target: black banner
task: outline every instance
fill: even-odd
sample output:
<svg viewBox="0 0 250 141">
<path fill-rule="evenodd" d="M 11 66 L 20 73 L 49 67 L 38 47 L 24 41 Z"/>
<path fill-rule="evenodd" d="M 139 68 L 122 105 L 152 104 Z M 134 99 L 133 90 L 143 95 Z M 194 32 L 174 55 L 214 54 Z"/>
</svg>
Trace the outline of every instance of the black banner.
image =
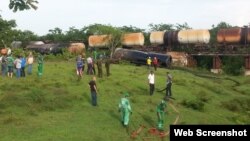
<svg viewBox="0 0 250 141">
<path fill-rule="evenodd" d="M 228 139 L 238 141 L 250 141 L 250 125 L 170 125 L 170 141 L 174 141 L 193 140 L 191 141 L 197 140 L 201 141 L 207 139 L 211 140 L 213 141 L 218 140 L 222 141 Z"/>
</svg>

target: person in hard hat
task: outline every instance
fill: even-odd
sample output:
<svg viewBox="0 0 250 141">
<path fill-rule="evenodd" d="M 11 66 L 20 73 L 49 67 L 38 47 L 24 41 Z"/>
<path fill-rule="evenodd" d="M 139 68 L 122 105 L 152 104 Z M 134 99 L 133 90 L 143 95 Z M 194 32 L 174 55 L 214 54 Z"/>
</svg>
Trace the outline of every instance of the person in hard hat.
<svg viewBox="0 0 250 141">
<path fill-rule="evenodd" d="M 43 57 L 40 53 L 38 56 L 38 76 L 42 76 L 43 72 Z"/>
<path fill-rule="evenodd" d="M 121 98 L 121 100 L 119 104 L 119 112 L 121 112 L 121 121 L 122 123 L 125 127 L 128 126 L 129 121 L 129 117 L 131 113 L 132 115 L 132 111 L 129 100 L 128 99 L 129 94 L 127 93 L 125 93 L 123 98 Z"/>
<path fill-rule="evenodd" d="M 151 57 L 149 57 L 148 56 L 147 61 L 148 68 L 149 70 L 152 62 Z"/>
<path fill-rule="evenodd" d="M 167 108 L 166 101 L 162 100 L 160 104 L 158 105 L 157 106 L 157 116 L 158 120 L 157 127 L 158 130 L 163 131 L 164 127 L 164 116 L 166 112 L 166 106 Z"/>
</svg>

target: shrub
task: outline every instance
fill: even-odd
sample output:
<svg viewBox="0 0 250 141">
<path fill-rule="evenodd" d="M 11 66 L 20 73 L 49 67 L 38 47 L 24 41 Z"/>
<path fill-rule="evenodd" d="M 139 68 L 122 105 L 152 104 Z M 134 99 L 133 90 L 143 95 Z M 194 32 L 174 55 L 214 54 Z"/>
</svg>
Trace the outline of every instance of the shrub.
<svg viewBox="0 0 250 141">
<path fill-rule="evenodd" d="M 244 61 L 243 57 L 238 57 L 240 56 L 235 57 L 229 56 L 231 57 L 226 57 L 222 58 L 223 67 L 222 68 L 225 73 L 233 75 L 238 75 L 243 74 L 244 70 L 245 69 L 241 66 L 244 66 Z"/>
<path fill-rule="evenodd" d="M 234 99 L 227 101 L 221 102 L 221 105 L 227 109 L 234 112 L 245 112 L 250 111 L 250 99 L 248 98 L 249 99 L 238 98 L 234 98 Z"/>
<path fill-rule="evenodd" d="M 204 111 L 204 108 L 205 104 L 201 101 L 198 99 L 194 99 L 196 100 L 189 100 L 191 101 L 187 100 L 183 100 L 181 103 L 182 105 L 188 108 L 190 108 L 194 110 L 200 111 Z"/>
</svg>

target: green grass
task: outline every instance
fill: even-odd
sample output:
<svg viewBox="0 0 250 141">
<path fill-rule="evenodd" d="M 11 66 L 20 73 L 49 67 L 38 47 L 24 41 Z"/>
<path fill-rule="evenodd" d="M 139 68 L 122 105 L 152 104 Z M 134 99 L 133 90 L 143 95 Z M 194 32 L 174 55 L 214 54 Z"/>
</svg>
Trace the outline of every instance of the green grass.
<svg viewBox="0 0 250 141">
<path fill-rule="evenodd" d="M 147 126 L 135 140 L 143 140 L 143 137 L 153 137 L 148 140 L 160 140 L 158 137 L 147 134 L 148 129 L 156 126 L 156 106 L 166 93 L 156 91 L 164 88 L 166 71 L 170 71 L 173 76 L 173 87 L 172 85 L 173 96 L 177 99 L 170 102 L 180 111 L 180 117 L 178 124 L 250 124 L 250 78 L 242 76 L 233 77 L 224 75 L 221 76 L 202 71 L 194 70 L 167 70 L 163 68 L 158 69 L 155 73 L 156 79 L 156 90 L 153 96 L 149 96 L 149 89 L 147 81 L 148 69 L 144 66 L 137 66 L 126 64 L 121 64 L 111 65 L 111 77 L 97 78 L 98 96 L 98 107 L 91 106 L 90 101 L 90 94 L 88 84 L 92 77 L 85 74 L 81 80 L 77 79 L 74 68 L 75 64 L 72 62 L 45 62 L 44 74 L 40 79 L 36 75 L 36 66 L 33 67 L 33 74 L 21 79 L 1 77 L 0 82 L 0 137 L 1 141 L 81 141 L 126 141 L 131 140 L 129 135 L 133 131 L 139 128 L 140 124 Z M 130 119 L 128 134 L 122 126 L 120 122 L 120 115 L 118 112 L 118 103 L 124 91 L 129 92 L 133 114 Z M 168 104 L 165 128 L 166 132 L 169 128 L 169 125 L 173 123 L 178 115 Z"/>
</svg>

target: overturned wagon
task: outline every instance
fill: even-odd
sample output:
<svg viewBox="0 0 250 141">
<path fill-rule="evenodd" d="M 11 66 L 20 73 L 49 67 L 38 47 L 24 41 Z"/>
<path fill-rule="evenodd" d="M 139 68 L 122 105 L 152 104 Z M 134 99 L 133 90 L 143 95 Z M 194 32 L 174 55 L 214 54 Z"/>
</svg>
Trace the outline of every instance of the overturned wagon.
<svg viewBox="0 0 250 141">
<path fill-rule="evenodd" d="M 116 59 L 126 60 L 132 63 L 134 63 L 138 65 L 146 65 L 146 61 L 148 57 L 154 58 L 152 57 L 157 57 L 158 61 L 160 66 L 169 67 L 172 61 L 172 57 L 170 55 L 157 53 L 151 52 L 146 52 L 135 50 L 119 48 L 118 47 L 115 51 L 113 58 Z"/>
</svg>

